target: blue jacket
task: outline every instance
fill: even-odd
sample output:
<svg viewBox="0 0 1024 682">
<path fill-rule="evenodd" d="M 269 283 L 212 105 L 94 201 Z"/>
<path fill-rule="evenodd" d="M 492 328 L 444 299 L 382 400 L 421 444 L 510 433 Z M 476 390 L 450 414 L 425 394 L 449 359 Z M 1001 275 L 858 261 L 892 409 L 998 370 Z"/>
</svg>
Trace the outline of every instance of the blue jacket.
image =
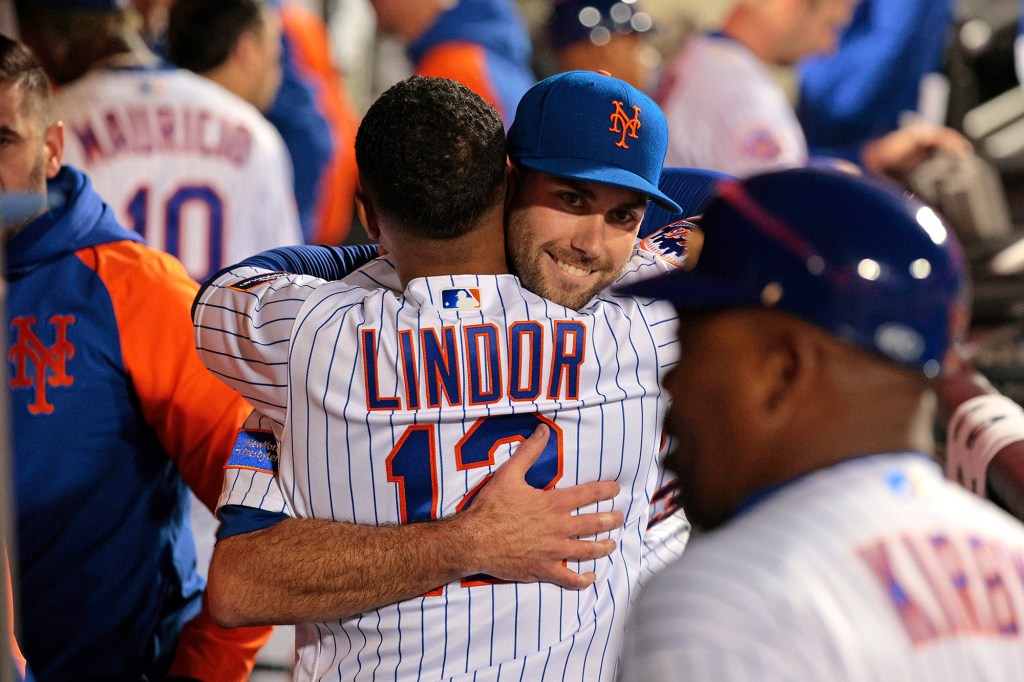
<svg viewBox="0 0 1024 682">
<path fill-rule="evenodd" d="M 7 244 L 9 381 L 12 419 L 18 564 L 23 626 L 19 643 L 38 680 L 62 680 L 159 678 L 170 662 L 183 625 L 199 611 L 203 581 L 195 570 L 195 551 L 188 521 L 188 494 L 178 463 L 196 478 L 199 465 L 217 473 L 246 411 L 235 395 L 201 369 L 192 342 L 189 306 L 196 287 L 175 259 L 145 246 L 138 235 L 121 227 L 82 173 L 65 166 L 50 184 L 52 209 L 33 221 Z M 198 421 L 188 412 L 188 404 L 200 404 L 211 416 Z M 202 496 L 216 495 L 219 479 Z"/>
</svg>

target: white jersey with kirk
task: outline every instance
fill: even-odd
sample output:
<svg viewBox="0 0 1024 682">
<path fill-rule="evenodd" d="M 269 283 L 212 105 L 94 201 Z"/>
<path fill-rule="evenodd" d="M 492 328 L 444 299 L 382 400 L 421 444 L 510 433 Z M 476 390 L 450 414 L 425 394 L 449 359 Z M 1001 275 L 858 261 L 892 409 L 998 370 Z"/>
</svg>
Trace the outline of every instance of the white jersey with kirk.
<svg viewBox="0 0 1024 682">
<path fill-rule="evenodd" d="M 526 477 L 538 488 L 600 480 L 618 480 L 622 493 L 600 509 L 620 509 L 626 517 L 624 528 L 612 534 L 620 546 L 611 557 L 569 566 L 599 574 L 594 587 L 571 593 L 549 584 L 497 584 L 482 575 L 444 586 L 434 593 L 336 622 L 298 625 L 296 679 L 456 679 L 605 680 L 613 678 L 625 616 L 639 575 L 666 398 L 658 390 L 663 358 L 676 354 L 672 308 L 609 295 L 585 314 L 558 306 L 525 290 L 512 275 L 439 277 L 413 280 L 402 294 L 244 268 L 223 277 L 205 293 L 196 313 L 197 345 L 205 363 L 281 427 L 277 484 L 252 469 L 241 469 L 226 502 L 309 517 L 375 524 L 410 522 L 450 515 L 465 505 L 487 477 L 540 422 L 552 429 L 548 447 Z"/>
<path fill-rule="evenodd" d="M 179 257 L 192 277 L 202 281 L 221 268 L 269 248 L 303 242 L 292 189 L 292 170 L 284 144 L 276 130 L 253 106 L 217 84 L 183 69 L 168 68 L 97 68 L 57 92 L 54 109 L 66 125 L 64 162 L 86 171 L 100 196 L 111 206 L 122 224 L 141 233 L 150 245 Z"/>
<path fill-rule="evenodd" d="M 725 526 L 706 535 L 695 535 L 683 558 L 655 577 L 639 596 L 624 647 L 620 677 L 624 680 L 928 680 L 971 681 L 1020 680 L 1024 671 L 1024 526 L 998 508 L 944 479 L 937 464 L 922 455 L 905 453 L 860 458 L 815 473 L 772 492 Z"/>
<path fill-rule="evenodd" d="M 808 155 L 805 137 L 790 103 L 766 66 L 744 46 L 728 38 L 698 35 L 688 41 L 667 69 L 657 97 L 667 119 L 670 136 L 665 166 L 697 167 L 723 172 L 742 177 L 777 168 L 806 165 Z"/>
</svg>

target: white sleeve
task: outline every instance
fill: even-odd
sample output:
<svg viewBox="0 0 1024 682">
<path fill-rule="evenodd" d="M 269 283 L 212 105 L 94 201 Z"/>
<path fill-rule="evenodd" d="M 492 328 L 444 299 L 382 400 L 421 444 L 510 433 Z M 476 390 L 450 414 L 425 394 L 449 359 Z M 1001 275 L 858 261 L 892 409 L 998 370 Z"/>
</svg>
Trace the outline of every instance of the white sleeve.
<svg viewBox="0 0 1024 682">
<path fill-rule="evenodd" d="M 278 462 L 280 427 L 257 411 L 253 411 L 240 431 L 226 465 L 223 485 L 217 508 L 227 505 L 239 505 L 295 516 L 294 512 L 286 502 L 279 487 Z"/>
<path fill-rule="evenodd" d="M 201 293 L 193 316 L 197 350 L 205 366 L 223 381 L 236 390 L 255 408 L 278 423 L 283 423 L 287 403 L 288 361 L 292 334 L 296 318 L 308 299 L 325 281 L 316 278 L 269 271 L 251 267 L 237 267 L 218 277 Z"/>
<path fill-rule="evenodd" d="M 284 143 L 274 130 L 274 136 L 265 138 L 270 141 L 263 147 L 261 155 L 253 160 L 253 164 L 259 166 L 252 177 L 263 181 L 255 187 L 250 216 L 250 224 L 254 230 L 253 243 L 254 253 L 277 247 L 303 244 L 304 240 L 293 187 L 293 170 Z"/>
<path fill-rule="evenodd" d="M 675 474 L 660 464 L 651 473 L 649 487 L 652 491 L 650 498 L 650 515 L 647 529 L 643 537 L 642 560 L 639 584 L 642 588 L 652 576 L 663 570 L 682 555 L 690 536 L 691 526 L 681 506 L 681 499 Z M 667 438 L 659 456 L 659 462 L 663 460 L 665 454 L 676 446 L 671 438 Z"/>
</svg>

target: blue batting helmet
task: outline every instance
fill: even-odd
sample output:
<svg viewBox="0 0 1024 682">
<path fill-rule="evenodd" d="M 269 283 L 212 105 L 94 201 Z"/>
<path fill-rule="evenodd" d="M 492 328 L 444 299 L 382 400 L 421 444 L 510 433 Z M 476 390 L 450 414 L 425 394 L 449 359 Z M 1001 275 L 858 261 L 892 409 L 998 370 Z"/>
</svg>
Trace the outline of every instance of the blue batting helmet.
<svg viewBox="0 0 1024 682">
<path fill-rule="evenodd" d="M 848 342 L 933 378 L 939 374 L 943 357 L 965 323 L 966 281 L 963 253 L 950 227 L 930 208 L 888 184 L 833 171 L 803 168 L 766 173 L 745 180 L 720 183 L 700 222 L 705 238 L 696 266 L 690 271 L 679 271 L 624 287 L 621 292 L 669 300 L 682 311 L 750 307 L 770 308 L 784 311 L 819 327 Z"/>
</svg>

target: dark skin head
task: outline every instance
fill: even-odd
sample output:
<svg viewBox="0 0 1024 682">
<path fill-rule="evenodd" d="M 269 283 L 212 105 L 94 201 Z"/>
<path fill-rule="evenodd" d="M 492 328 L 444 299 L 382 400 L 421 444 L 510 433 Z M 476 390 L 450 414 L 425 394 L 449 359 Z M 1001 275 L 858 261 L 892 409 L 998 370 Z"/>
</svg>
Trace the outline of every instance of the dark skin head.
<svg viewBox="0 0 1024 682">
<path fill-rule="evenodd" d="M 711 529 L 725 522 L 747 497 L 760 490 L 861 455 L 897 451 L 931 451 L 935 398 L 919 374 L 864 352 L 807 323 L 777 311 L 738 309 L 711 313 L 682 313 L 679 334 L 681 358 L 663 382 L 673 398 L 665 428 L 678 439 L 677 448 L 667 456 L 667 465 L 679 474 L 686 514 L 698 526 Z"/>
</svg>

